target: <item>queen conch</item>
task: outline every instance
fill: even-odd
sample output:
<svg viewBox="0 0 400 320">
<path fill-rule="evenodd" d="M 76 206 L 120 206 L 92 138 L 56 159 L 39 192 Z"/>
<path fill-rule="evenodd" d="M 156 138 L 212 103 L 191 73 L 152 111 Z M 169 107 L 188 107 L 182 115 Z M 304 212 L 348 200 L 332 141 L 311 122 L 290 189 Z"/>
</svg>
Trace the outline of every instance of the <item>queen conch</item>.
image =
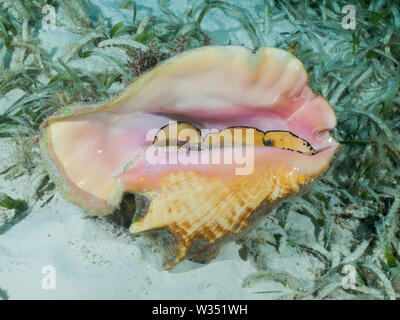
<svg viewBox="0 0 400 320">
<path fill-rule="evenodd" d="M 51 178 L 68 199 L 93 215 L 107 215 L 119 208 L 123 196 L 128 193 L 148 199 L 146 211 L 135 216 L 129 230 L 134 233 L 152 230 L 167 230 L 174 240 L 168 251 L 165 267 L 169 269 L 186 257 L 207 263 L 215 255 L 225 239 L 234 239 L 250 228 L 259 217 L 271 211 L 282 199 L 300 192 L 302 188 L 327 169 L 339 145 L 328 133 L 336 126 L 335 112 L 321 96 L 313 93 L 307 85 L 308 76 L 301 62 L 290 53 L 276 48 L 263 47 L 255 55 L 245 48 L 237 46 L 216 47 L 209 46 L 188 51 L 164 62 L 140 77 L 115 99 L 103 105 L 69 106 L 42 125 L 41 138 L 42 155 Z"/>
</svg>

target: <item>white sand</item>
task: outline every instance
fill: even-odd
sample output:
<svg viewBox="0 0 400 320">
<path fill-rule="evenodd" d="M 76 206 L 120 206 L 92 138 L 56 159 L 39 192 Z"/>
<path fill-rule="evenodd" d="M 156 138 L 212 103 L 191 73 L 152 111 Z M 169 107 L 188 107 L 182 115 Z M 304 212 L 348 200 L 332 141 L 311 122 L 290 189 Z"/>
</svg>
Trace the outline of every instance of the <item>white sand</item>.
<svg viewBox="0 0 400 320">
<path fill-rule="evenodd" d="M 0 278 L 1 287 L 6 290 L 12 299 L 142 299 L 154 298 L 158 299 L 215 298 L 225 298 L 230 299 L 253 298 L 249 291 L 241 288 L 242 279 L 254 270 L 248 263 L 241 261 L 237 254 L 237 245 L 231 244 L 225 247 L 218 259 L 205 266 L 186 261 L 173 271 L 163 271 L 160 266 L 160 254 L 154 253 L 150 247 L 145 247 L 146 242 L 141 237 L 134 241 L 124 234 L 118 237 L 96 221 L 82 218 L 82 212 L 58 196 L 46 208 L 37 208 L 24 220 L 1 237 L 0 255 L 1 259 Z M 56 290 L 44 290 L 41 283 L 44 276 L 41 272 L 42 266 L 53 265 L 56 271 Z"/>
</svg>

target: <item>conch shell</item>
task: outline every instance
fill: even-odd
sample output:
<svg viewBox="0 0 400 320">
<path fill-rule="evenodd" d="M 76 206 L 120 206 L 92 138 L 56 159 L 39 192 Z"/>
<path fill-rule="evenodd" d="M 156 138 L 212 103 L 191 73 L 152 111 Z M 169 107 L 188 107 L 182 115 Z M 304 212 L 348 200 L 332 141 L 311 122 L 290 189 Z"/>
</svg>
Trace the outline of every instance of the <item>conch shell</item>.
<svg viewBox="0 0 400 320">
<path fill-rule="evenodd" d="M 206 262 L 214 256 L 223 240 L 233 238 L 246 229 L 260 216 L 270 211 L 282 199 L 299 192 L 301 188 L 326 170 L 339 145 L 328 133 L 336 126 L 335 112 L 321 96 L 314 94 L 306 84 L 308 76 L 301 62 L 290 53 L 276 48 L 263 47 L 255 55 L 243 47 L 233 46 L 221 47 L 209 46 L 189 51 L 164 62 L 140 77 L 116 98 L 102 106 L 71 106 L 43 124 L 41 140 L 42 154 L 51 177 L 69 200 L 96 216 L 109 214 L 119 207 L 124 193 L 131 193 L 148 198 L 147 212 L 143 215 L 136 215 L 129 230 L 134 233 L 162 229 L 168 230 L 176 239 L 165 267 L 170 268 L 186 257 Z"/>
</svg>

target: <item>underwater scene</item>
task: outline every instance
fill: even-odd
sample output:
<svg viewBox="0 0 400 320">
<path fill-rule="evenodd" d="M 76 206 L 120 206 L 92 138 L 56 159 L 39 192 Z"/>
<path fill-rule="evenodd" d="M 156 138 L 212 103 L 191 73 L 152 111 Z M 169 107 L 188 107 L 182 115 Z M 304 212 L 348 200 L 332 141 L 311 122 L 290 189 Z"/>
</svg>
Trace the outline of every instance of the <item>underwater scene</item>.
<svg viewBox="0 0 400 320">
<path fill-rule="evenodd" d="M 0 0 L 0 300 L 396 300 L 400 300 L 400 1 L 383 0 Z M 151 313 L 184 316 L 185 309 L 164 309 L 160 303 Z M 209 311 L 228 314 L 240 312 L 223 307 Z"/>
</svg>

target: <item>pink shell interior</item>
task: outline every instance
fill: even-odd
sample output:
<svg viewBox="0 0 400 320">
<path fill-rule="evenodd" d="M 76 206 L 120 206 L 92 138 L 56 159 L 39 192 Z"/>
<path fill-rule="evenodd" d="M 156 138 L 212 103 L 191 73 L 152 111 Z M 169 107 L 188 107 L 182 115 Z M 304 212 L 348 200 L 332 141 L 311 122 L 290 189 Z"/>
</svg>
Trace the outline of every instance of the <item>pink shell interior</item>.
<svg viewBox="0 0 400 320">
<path fill-rule="evenodd" d="M 144 157 L 144 149 L 152 144 L 154 136 L 148 134 L 168 124 L 173 119 L 192 123 L 200 129 L 222 129 L 234 126 L 249 126 L 263 131 L 280 130 L 289 131 L 306 140 L 319 152 L 313 156 L 270 147 L 255 148 L 255 163 L 283 163 L 289 168 L 315 176 L 327 168 L 338 144 L 328 133 L 336 124 L 335 112 L 322 97 L 315 95 L 307 85 L 307 75 L 300 61 L 288 52 L 272 48 L 261 48 L 255 56 L 242 47 L 205 47 L 184 54 L 157 67 L 140 78 L 119 96 L 104 107 L 94 111 L 60 118 L 49 119 L 44 126 L 47 153 L 58 169 L 67 186 L 70 199 L 91 212 L 103 214 L 118 206 L 124 191 L 137 192 L 145 188 L 143 180 L 148 184 L 156 181 L 161 173 L 172 170 L 196 170 L 222 176 L 234 174 L 232 166 L 226 165 L 203 164 L 150 165 Z"/>
</svg>

